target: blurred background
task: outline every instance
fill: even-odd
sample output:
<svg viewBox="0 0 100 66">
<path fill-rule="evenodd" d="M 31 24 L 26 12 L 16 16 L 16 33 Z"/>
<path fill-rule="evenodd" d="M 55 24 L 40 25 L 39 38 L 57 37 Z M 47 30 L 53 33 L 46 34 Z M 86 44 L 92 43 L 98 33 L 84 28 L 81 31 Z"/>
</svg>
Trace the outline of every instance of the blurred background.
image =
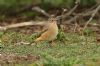
<svg viewBox="0 0 100 66">
<path fill-rule="evenodd" d="M 15 17 L 18 19 L 19 19 L 23 20 L 21 19 L 28 20 L 33 19 L 37 16 L 39 16 L 42 14 L 34 11 L 32 11 L 32 7 L 38 6 L 39 7 L 42 9 L 44 9 L 46 12 L 55 14 L 57 11 L 61 13 L 62 8 L 66 8 L 68 11 L 72 9 L 75 5 L 75 1 L 77 0 L 0 0 L 0 22 L 2 22 L 7 19 L 8 19 L 9 22 L 10 18 Z M 78 9 L 76 9 L 77 12 L 81 12 L 82 10 L 87 9 L 95 5 L 100 3 L 100 1 L 98 0 L 80 0 L 80 6 L 79 4 Z"/>
</svg>

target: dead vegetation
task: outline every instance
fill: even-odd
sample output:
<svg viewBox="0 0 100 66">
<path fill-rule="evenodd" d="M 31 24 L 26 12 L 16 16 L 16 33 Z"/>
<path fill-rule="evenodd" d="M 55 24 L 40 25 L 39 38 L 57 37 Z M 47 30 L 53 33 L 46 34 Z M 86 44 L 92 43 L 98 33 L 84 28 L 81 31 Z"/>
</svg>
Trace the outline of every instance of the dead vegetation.
<svg viewBox="0 0 100 66">
<path fill-rule="evenodd" d="M 68 11 L 67 9 L 63 9 L 63 10 L 61 14 L 61 15 L 54 14 L 57 18 L 61 18 L 61 23 L 57 24 L 60 25 L 62 25 L 64 30 L 67 31 L 70 29 L 71 33 L 73 30 L 73 32 L 82 33 L 85 29 L 89 27 L 91 29 L 94 31 L 99 33 L 99 28 L 100 28 L 99 24 L 99 20 L 98 20 L 94 23 L 96 24 L 92 23 L 94 19 L 94 17 L 99 19 L 100 17 L 99 15 L 100 11 L 99 13 L 100 7 L 100 5 L 98 4 L 95 5 L 89 9 L 84 10 L 86 11 L 82 10 L 82 12 L 77 12 L 78 8 L 80 4 L 80 0 L 76 0 L 75 5 L 72 9 Z M 45 23 L 46 22 L 48 21 L 30 21 L 26 22 L 22 22 L 9 25 L 11 24 L 8 24 L 4 26 L 0 26 L 0 30 L 3 31 L 5 31 L 9 29 L 21 27 L 30 26 L 35 25 L 33 26 L 37 25 L 40 26 L 38 25 L 43 26 Z M 41 13 L 48 18 L 50 17 L 50 14 L 49 14 L 44 10 L 36 6 L 35 8 L 35 6 L 31 8 L 33 9 L 31 10 Z M 82 19 L 84 22 L 85 23 L 82 23 Z M 89 19 L 86 18 L 87 16 L 88 18 Z M 34 30 L 34 27 L 33 28 Z"/>
</svg>

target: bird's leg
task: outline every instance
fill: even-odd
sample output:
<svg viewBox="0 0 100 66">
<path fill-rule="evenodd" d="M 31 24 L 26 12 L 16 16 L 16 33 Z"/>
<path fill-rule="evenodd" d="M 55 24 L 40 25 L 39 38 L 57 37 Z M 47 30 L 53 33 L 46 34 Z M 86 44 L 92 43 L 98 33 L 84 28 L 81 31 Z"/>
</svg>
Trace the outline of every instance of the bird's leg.
<svg viewBox="0 0 100 66">
<path fill-rule="evenodd" d="M 52 40 L 53 41 L 49 41 L 49 46 L 52 47 L 55 45 L 54 41 Z"/>
</svg>

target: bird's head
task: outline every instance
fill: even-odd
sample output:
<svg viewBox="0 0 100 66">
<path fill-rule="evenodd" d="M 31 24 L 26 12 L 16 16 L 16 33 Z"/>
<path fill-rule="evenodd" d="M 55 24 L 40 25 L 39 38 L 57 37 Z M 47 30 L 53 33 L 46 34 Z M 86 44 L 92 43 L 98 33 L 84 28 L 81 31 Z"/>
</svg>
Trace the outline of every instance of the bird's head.
<svg viewBox="0 0 100 66">
<path fill-rule="evenodd" d="M 57 25 L 58 21 L 58 18 L 53 15 L 51 15 L 51 16 L 48 21 L 50 22 L 48 23 L 56 23 Z"/>
</svg>

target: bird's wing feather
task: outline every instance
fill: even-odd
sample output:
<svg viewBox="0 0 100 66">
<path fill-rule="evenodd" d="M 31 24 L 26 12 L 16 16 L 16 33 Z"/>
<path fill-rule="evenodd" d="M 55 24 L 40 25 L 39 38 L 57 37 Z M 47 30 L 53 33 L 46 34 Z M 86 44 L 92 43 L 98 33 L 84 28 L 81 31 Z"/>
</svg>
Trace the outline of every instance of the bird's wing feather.
<svg viewBox="0 0 100 66">
<path fill-rule="evenodd" d="M 47 22 L 44 26 L 42 31 L 40 32 L 42 33 L 46 32 L 48 29 L 48 24 Z"/>
</svg>

